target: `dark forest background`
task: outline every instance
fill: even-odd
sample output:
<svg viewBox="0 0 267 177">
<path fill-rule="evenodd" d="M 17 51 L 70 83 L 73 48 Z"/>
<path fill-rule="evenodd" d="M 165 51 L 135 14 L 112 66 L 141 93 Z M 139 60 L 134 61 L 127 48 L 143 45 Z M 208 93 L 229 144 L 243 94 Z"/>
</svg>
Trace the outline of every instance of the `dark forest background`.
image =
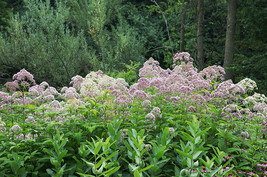
<svg viewBox="0 0 267 177">
<path fill-rule="evenodd" d="M 72 77 L 78 74 L 84 76 L 91 71 L 101 70 L 114 75 L 133 69 L 138 69 L 138 63 L 144 63 L 150 56 L 159 61 L 164 68 L 171 67 L 174 53 L 185 51 L 190 53 L 195 60 L 196 65 L 200 70 L 210 65 L 223 65 L 227 70 L 227 78 L 231 78 L 235 83 L 247 77 L 256 81 L 259 88 L 259 92 L 267 94 L 267 86 L 266 31 L 267 27 L 266 0 L 158 0 L 53 0 L 49 1 L 33 0 L 0 0 L 0 77 L 2 84 L 10 79 L 13 74 L 24 68 L 34 75 L 37 82 L 46 81 L 51 85 L 60 87 L 69 83 Z"/>
</svg>

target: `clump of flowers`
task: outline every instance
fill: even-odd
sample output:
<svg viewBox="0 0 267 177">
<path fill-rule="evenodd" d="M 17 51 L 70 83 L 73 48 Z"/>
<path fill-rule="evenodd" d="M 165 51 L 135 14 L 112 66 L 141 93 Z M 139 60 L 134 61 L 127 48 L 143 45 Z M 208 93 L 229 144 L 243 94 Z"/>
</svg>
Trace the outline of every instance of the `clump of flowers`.
<svg viewBox="0 0 267 177">
<path fill-rule="evenodd" d="M 64 107 L 68 109 L 69 108 L 74 108 L 75 109 L 79 107 L 84 105 L 85 103 L 79 99 L 77 99 L 74 97 L 70 99 L 69 99 L 64 106 Z"/>
<path fill-rule="evenodd" d="M 174 65 L 177 61 L 193 61 L 193 58 L 191 58 L 189 53 L 187 52 L 180 52 L 182 53 L 176 53 L 174 56 L 173 61 Z"/>
<path fill-rule="evenodd" d="M 228 89 L 231 94 L 236 95 L 237 93 L 244 94 L 245 94 L 245 91 L 242 86 L 241 86 L 237 84 L 232 84 L 230 88 Z"/>
<path fill-rule="evenodd" d="M 116 87 L 118 89 L 123 86 L 122 90 L 125 90 L 125 87 L 129 85 L 128 84 L 123 78 L 115 79 L 104 74 L 103 73 L 102 71 L 97 71 L 99 72 L 92 72 L 90 73 L 86 76 L 81 84 L 80 94 L 84 96 L 94 97 L 101 96 L 105 94 L 105 90 Z"/>
<path fill-rule="evenodd" d="M 256 103 L 263 102 L 267 102 L 267 98 L 264 94 L 254 93 L 253 95 L 248 97 L 244 99 L 244 103 L 246 104 L 250 104 L 255 105 Z"/>
<path fill-rule="evenodd" d="M 151 107 L 151 101 L 149 100 L 145 100 L 142 102 L 142 106 L 145 107 Z"/>
<path fill-rule="evenodd" d="M 224 68 L 220 66 L 215 66 L 216 65 L 212 66 L 209 66 L 205 68 L 199 73 L 201 77 L 202 76 L 204 79 L 211 80 L 209 81 L 215 82 L 219 80 L 220 81 L 224 80 L 224 76 L 225 72 Z"/>
<path fill-rule="evenodd" d="M 247 93 L 251 93 L 256 90 L 258 89 L 255 81 L 252 80 L 248 78 L 246 78 L 237 83 L 237 85 L 241 86 L 246 92 Z"/>
<path fill-rule="evenodd" d="M 127 95 L 123 94 L 118 96 L 117 96 L 114 102 L 117 103 L 124 105 L 132 102 L 133 98 L 131 95 Z"/>
<path fill-rule="evenodd" d="M 149 124 L 149 128 L 155 128 L 153 129 L 157 128 L 155 126 L 156 118 L 154 114 L 150 112 L 151 113 L 148 113 L 145 117 L 145 121 L 144 122 L 148 124 Z M 150 131 L 150 129 L 146 130 L 149 131 Z"/>
<path fill-rule="evenodd" d="M 10 129 L 11 134 L 17 134 L 22 131 L 21 127 L 18 125 L 13 125 Z"/>
<path fill-rule="evenodd" d="M 5 124 L 6 126 L 5 122 L 2 121 L 0 116 L 0 131 L 6 131 Z"/>
<path fill-rule="evenodd" d="M 65 99 L 78 98 L 79 96 L 79 94 L 77 93 L 75 88 L 73 87 L 68 87 L 70 88 L 64 87 L 63 87 L 61 91 L 62 92 L 61 97 Z"/>
<path fill-rule="evenodd" d="M 127 133 L 128 129 L 122 129 L 121 132 L 121 140 L 119 141 L 124 142 L 125 136 L 129 135 Z"/>
<path fill-rule="evenodd" d="M 162 118 L 162 116 L 161 111 L 159 107 L 154 107 L 152 111 L 150 112 L 152 113 L 157 117 Z"/>
<path fill-rule="evenodd" d="M 175 131 L 173 127 L 169 127 L 169 129 L 171 137 L 169 138 L 173 139 Z"/>
<path fill-rule="evenodd" d="M 243 132 L 238 135 L 237 136 L 237 137 L 241 136 L 243 140 L 244 139 L 249 137 L 249 133 L 247 132 Z"/>
<path fill-rule="evenodd" d="M 4 85 L 9 91 L 13 92 L 17 90 L 18 89 L 22 89 L 23 91 L 27 91 L 31 85 L 35 85 L 35 81 L 33 75 L 29 73 L 29 72 L 24 69 L 23 69 L 18 72 L 18 73 L 13 75 L 13 82 L 8 82 Z"/>
<path fill-rule="evenodd" d="M 77 75 L 73 77 L 72 78 L 70 84 L 72 84 L 75 89 L 80 90 L 82 82 L 84 81 L 84 78 L 78 75 Z"/>
<path fill-rule="evenodd" d="M 142 77 L 152 78 L 153 77 L 158 77 L 163 70 L 159 65 L 159 62 L 153 59 L 154 58 L 149 58 L 149 60 L 145 62 L 143 66 L 139 71 L 139 76 Z"/>
</svg>

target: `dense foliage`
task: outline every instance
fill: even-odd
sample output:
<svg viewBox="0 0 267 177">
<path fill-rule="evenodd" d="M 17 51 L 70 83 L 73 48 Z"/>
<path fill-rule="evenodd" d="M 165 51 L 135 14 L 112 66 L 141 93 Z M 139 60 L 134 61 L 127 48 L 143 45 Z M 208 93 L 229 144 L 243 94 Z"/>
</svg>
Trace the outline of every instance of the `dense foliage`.
<svg viewBox="0 0 267 177">
<path fill-rule="evenodd" d="M 183 0 L 176 1 L 172 0 L 165 1 L 161 0 L 142 1 L 136 0 L 131 1 L 123 0 L 106 1 L 102 0 L 81 0 L 77 1 L 63 0 L 23 0 L 0 0 L 1 11 L 0 16 L 1 35 L 0 42 L 0 81 L 4 84 L 3 77 L 6 81 L 23 67 L 35 75 L 37 82 L 46 80 L 54 86 L 62 86 L 67 84 L 69 79 L 76 74 L 84 76 L 91 71 L 96 71 L 100 69 L 106 72 L 116 72 L 125 69 L 124 64 L 130 65 L 130 61 L 143 63 L 145 58 L 153 57 L 160 61 L 161 67 L 166 68 L 170 67 L 174 51 L 179 51 L 181 44 L 181 17 L 184 11 L 186 12 L 184 24 L 184 49 L 197 59 L 196 42 L 197 21 L 196 16 L 197 1 Z M 236 31 L 235 39 L 234 62 L 232 66 L 233 74 L 233 79 L 235 83 L 247 77 L 256 81 L 260 92 L 266 94 L 267 67 L 266 60 L 266 24 L 265 19 L 264 0 L 247 1 L 238 1 Z M 206 66 L 223 64 L 226 26 L 227 1 L 204 0 L 204 60 Z M 49 69 L 44 66 L 49 65 Z"/>
<path fill-rule="evenodd" d="M 267 99 L 264 95 L 254 92 L 257 86 L 255 82 L 247 78 L 234 85 L 231 80 L 223 81 L 224 69 L 219 66 L 209 66 L 199 73 L 193 65 L 193 60 L 188 53 L 176 53 L 173 60 L 173 69 L 162 69 L 157 61 L 152 58 L 145 62 L 143 66 L 139 71 L 139 78 L 137 82 L 129 86 L 127 82 L 121 78 L 116 79 L 105 74 L 101 71 L 91 72 L 84 78 L 78 75 L 71 79 L 72 87 L 64 87 L 59 91 L 45 82 L 37 85 L 32 74 L 24 69 L 13 76 L 13 81 L 5 84 L 4 90 L 0 92 L 0 127 L 1 135 L 0 172 L 1 176 L 133 176 L 207 176 L 267 176 L 266 144 L 267 112 Z"/>
<path fill-rule="evenodd" d="M 197 177 L 267 176 L 267 97 L 267 73 L 265 19 L 264 0 L 237 0 L 238 7 L 236 14 L 234 60 L 230 68 L 233 72 L 233 80 L 224 80 L 225 71 L 222 67 L 225 47 L 227 6 L 228 1 L 204 0 L 203 36 L 204 70 L 198 70 L 199 66 L 197 35 L 198 25 L 198 1 L 184 0 L 153 0 L 149 1 L 125 0 L 0 0 L 0 85 L 0 161 L 0 175 L 9 177 L 40 176 L 112 176 L 127 177 L 160 176 Z M 195 58 L 196 62 L 190 57 L 189 52 Z"/>
</svg>

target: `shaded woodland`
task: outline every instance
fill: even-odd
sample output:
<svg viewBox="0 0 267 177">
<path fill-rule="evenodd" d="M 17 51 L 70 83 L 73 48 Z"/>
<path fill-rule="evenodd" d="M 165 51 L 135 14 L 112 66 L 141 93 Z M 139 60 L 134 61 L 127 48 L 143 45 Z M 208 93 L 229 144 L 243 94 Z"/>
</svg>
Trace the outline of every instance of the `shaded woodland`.
<svg viewBox="0 0 267 177">
<path fill-rule="evenodd" d="M 205 67 L 212 65 L 223 65 L 227 72 L 226 78 L 237 82 L 245 78 L 256 80 L 260 92 L 266 94 L 267 86 L 266 32 L 266 10 L 264 0 L 245 1 L 235 0 L 224 1 L 204 0 L 171 0 L 167 1 L 155 0 L 139 1 L 115 0 L 111 1 L 99 0 L 86 0 L 74 1 L 66 0 L 50 1 L 28 0 L 0 0 L 0 22 L 1 28 L 0 49 L 0 71 L 2 83 L 9 80 L 13 74 L 24 68 L 33 73 L 39 82 L 45 80 L 55 86 L 62 86 L 68 83 L 70 78 L 78 74 L 84 76 L 91 71 L 101 70 L 112 75 L 129 70 L 133 64 L 144 63 L 149 57 L 153 57 L 160 62 L 163 68 L 170 68 L 174 53 L 186 51 L 196 60 L 196 64 L 200 72 Z"/>
</svg>

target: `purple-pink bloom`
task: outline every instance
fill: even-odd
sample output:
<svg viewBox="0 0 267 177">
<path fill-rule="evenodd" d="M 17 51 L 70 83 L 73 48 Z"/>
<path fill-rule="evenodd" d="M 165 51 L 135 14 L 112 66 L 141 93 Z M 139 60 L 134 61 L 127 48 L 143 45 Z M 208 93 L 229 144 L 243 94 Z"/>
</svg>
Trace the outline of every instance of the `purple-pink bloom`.
<svg viewBox="0 0 267 177">
<path fill-rule="evenodd" d="M 64 92 L 66 92 L 62 94 L 61 97 L 65 99 L 76 98 L 78 98 L 79 94 L 77 93 L 75 88 L 71 87 L 67 88 L 64 88 Z"/>
<path fill-rule="evenodd" d="M 173 127 L 169 127 L 169 130 L 171 134 L 174 134 L 174 128 Z"/>
<path fill-rule="evenodd" d="M 191 58 L 189 53 L 187 52 L 180 52 L 182 53 L 177 53 L 175 54 L 173 60 L 173 62 L 175 65 L 177 61 L 193 61 L 193 58 Z"/>
<path fill-rule="evenodd" d="M 147 94 L 143 91 L 141 90 L 137 90 L 133 93 L 133 97 L 135 98 L 139 98 L 144 99 L 148 98 Z"/>
<path fill-rule="evenodd" d="M 151 107 L 151 102 L 148 100 L 144 100 L 142 103 L 143 108 L 144 107 L 149 106 L 147 107 Z"/>
<path fill-rule="evenodd" d="M 152 113 L 156 116 L 160 118 L 162 118 L 161 111 L 159 107 L 154 107 L 152 111 L 150 112 Z"/>
<path fill-rule="evenodd" d="M 154 86 L 159 87 L 164 83 L 162 79 L 163 78 L 158 78 L 154 77 L 150 82 L 150 86 Z"/>
<path fill-rule="evenodd" d="M 53 95 L 48 95 L 44 97 L 44 100 L 48 101 L 52 101 L 55 100 L 55 99 Z"/>
<path fill-rule="evenodd" d="M 6 99 L 9 95 L 10 94 L 0 91 L 0 99 Z"/>
<path fill-rule="evenodd" d="M 132 101 L 132 97 L 128 95 L 121 95 L 117 96 L 114 102 L 117 103 L 123 104 L 127 103 L 131 103 Z"/>
<path fill-rule="evenodd" d="M 13 75 L 13 79 L 15 80 L 22 81 L 27 81 L 27 80 L 33 83 L 34 85 L 35 83 L 35 81 L 33 75 L 29 73 L 29 72 L 24 69 L 23 69 L 21 70 L 20 70 L 17 74 Z"/>
<path fill-rule="evenodd" d="M 194 112 L 196 111 L 196 108 L 192 106 L 190 106 L 189 105 L 188 110 Z"/>
<path fill-rule="evenodd" d="M 75 89 L 80 90 L 82 82 L 83 82 L 84 78 L 78 75 L 77 75 L 73 77 L 72 78 L 70 84 L 72 84 Z"/>
<path fill-rule="evenodd" d="M 0 124 L 0 131 L 6 131 L 6 129 L 5 126 L 4 128 L 5 124 Z"/>
<path fill-rule="evenodd" d="M 242 136 L 246 138 L 250 137 L 249 136 L 248 132 L 243 132 L 238 135 L 236 136 Z"/>
<path fill-rule="evenodd" d="M 16 80 L 12 82 L 8 82 L 4 84 L 5 88 L 6 86 L 10 92 L 13 92 L 17 90 L 18 89 L 19 89 L 18 81 Z"/>
<path fill-rule="evenodd" d="M 148 113 L 150 114 L 147 114 L 145 118 L 153 120 L 155 120 L 155 115 L 152 113 Z"/>
<path fill-rule="evenodd" d="M 13 125 L 11 129 L 10 127 L 10 131 L 14 133 L 18 133 L 23 130 L 21 128 L 19 125 Z"/>
<path fill-rule="evenodd" d="M 140 78 L 138 81 L 138 86 L 139 90 L 141 88 L 148 88 L 149 86 L 149 80 L 146 78 Z"/>
<path fill-rule="evenodd" d="M 51 102 L 50 102 L 49 106 L 52 107 L 61 109 L 62 107 L 61 103 L 59 101 L 55 100 Z"/>
</svg>

